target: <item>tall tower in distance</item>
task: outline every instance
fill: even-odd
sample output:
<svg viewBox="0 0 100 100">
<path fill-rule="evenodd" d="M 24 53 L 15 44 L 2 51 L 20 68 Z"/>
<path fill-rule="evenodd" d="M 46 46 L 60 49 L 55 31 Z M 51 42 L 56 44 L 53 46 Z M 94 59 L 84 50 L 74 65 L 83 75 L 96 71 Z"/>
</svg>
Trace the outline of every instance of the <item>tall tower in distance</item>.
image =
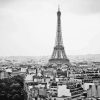
<svg viewBox="0 0 100 100">
<path fill-rule="evenodd" d="M 57 26 L 56 39 L 54 48 L 51 58 L 49 60 L 49 64 L 55 64 L 60 65 L 64 64 L 68 66 L 69 67 L 71 65 L 69 60 L 66 55 L 63 44 L 62 36 L 61 27 L 61 12 L 59 7 L 58 5 L 57 18 Z"/>
</svg>

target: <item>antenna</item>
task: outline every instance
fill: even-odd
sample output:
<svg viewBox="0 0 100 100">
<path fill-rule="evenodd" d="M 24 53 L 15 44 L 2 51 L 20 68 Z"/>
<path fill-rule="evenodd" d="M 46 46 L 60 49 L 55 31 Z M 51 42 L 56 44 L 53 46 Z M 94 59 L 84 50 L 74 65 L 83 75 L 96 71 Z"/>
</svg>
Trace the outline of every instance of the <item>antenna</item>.
<svg viewBox="0 0 100 100">
<path fill-rule="evenodd" d="M 58 3 L 58 11 L 60 11 L 60 5 Z"/>
</svg>

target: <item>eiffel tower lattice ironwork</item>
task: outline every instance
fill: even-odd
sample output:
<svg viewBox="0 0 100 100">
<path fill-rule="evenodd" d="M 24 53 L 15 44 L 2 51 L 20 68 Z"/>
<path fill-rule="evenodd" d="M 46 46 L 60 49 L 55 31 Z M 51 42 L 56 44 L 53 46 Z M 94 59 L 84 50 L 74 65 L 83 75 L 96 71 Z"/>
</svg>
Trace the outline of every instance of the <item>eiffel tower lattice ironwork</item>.
<svg viewBox="0 0 100 100">
<path fill-rule="evenodd" d="M 65 65 L 70 66 L 70 64 L 69 60 L 66 55 L 63 44 L 62 36 L 61 27 L 61 17 L 60 19 L 61 15 L 61 12 L 59 7 L 58 6 L 57 19 L 57 28 L 56 39 L 54 48 L 51 58 L 49 60 L 49 64 L 58 64 L 56 65 L 61 64 L 67 64 Z"/>
</svg>

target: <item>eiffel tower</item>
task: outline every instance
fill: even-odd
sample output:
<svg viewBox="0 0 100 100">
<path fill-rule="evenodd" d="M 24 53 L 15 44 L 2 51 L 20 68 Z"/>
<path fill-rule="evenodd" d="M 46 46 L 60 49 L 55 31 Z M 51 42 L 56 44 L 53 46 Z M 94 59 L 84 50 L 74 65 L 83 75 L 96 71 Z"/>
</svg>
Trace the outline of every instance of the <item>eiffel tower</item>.
<svg viewBox="0 0 100 100">
<path fill-rule="evenodd" d="M 69 60 L 66 55 L 63 44 L 62 36 L 61 27 L 61 17 L 60 19 L 61 15 L 61 12 L 59 7 L 58 6 L 57 17 L 57 26 L 56 39 L 54 48 L 51 58 L 49 60 L 49 66 L 51 64 L 55 64 L 60 65 L 65 64 L 69 67 L 71 65 Z"/>
</svg>

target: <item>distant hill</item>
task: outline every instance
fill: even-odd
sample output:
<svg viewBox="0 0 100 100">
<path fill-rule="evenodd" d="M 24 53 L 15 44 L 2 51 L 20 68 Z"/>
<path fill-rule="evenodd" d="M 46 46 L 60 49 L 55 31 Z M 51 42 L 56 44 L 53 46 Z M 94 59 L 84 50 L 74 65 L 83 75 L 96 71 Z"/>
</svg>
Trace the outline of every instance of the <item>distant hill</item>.
<svg viewBox="0 0 100 100">
<path fill-rule="evenodd" d="M 72 62 L 80 62 L 84 61 L 91 62 L 93 61 L 100 62 L 100 54 L 88 54 L 86 55 L 69 55 L 67 56 L 71 63 Z M 45 63 L 47 63 L 50 57 L 51 56 L 45 56 L 43 57 L 37 57 L 38 60 L 42 62 L 43 61 Z"/>
<path fill-rule="evenodd" d="M 93 61 L 100 62 L 100 54 L 88 54 L 86 55 L 69 55 L 68 58 L 69 58 L 71 62 L 75 62 L 86 61 L 90 62 Z"/>
<path fill-rule="evenodd" d="M 38 57 L 30 56 L 10 56 L 8 57 L 0 57 L 0 62 L 4 61 L 8 61 L 21 62 L 30 62 L 31 61 L 37 63 L 42 63 L 43 64 L 47 63 L 50 57 L 51 56 L 42 56 Z M 73 62 L 79 62 L 86 61 L 90 62 L 93 61 L 100 62 L 100 54 L 88 54 L 86 55 L 69 55 L 67 56 L 70 61 Z"/>
</svg>

